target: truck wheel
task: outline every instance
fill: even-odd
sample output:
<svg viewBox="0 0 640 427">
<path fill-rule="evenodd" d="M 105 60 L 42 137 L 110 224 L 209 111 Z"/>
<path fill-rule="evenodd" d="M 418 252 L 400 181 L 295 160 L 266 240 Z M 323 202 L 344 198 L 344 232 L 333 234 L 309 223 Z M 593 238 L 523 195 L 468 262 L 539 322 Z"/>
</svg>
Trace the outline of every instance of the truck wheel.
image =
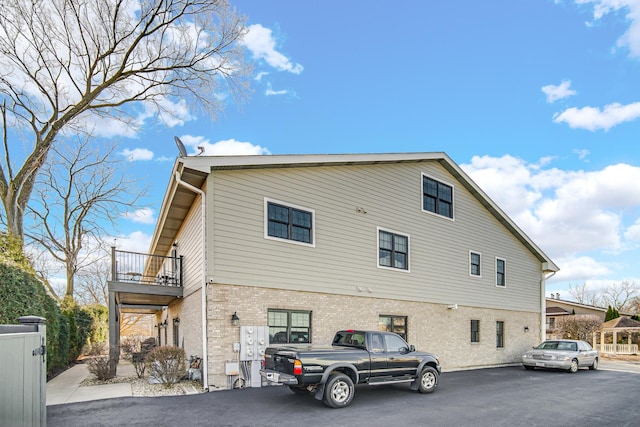
<svg viewBox="0 0 640 427">
<path fill-rule="evenodd" d="M 332 374 L 325 385 L 325 391 L 323 401 L 326 405 L 332 408 L 340 408 L 348 406 L 352 401 L 354 394 L 354 385 L 351 379 L 346 374 Z"/>
<path fill-rule="evenodd" d="M 429 393 L 433 392 L 436 388 L 438 383 L 438 374 L 436 369 L 432 367 L 428 366 L 422 370 L 418 379 L 419 381 L 419 393 Z"/>
</svg>

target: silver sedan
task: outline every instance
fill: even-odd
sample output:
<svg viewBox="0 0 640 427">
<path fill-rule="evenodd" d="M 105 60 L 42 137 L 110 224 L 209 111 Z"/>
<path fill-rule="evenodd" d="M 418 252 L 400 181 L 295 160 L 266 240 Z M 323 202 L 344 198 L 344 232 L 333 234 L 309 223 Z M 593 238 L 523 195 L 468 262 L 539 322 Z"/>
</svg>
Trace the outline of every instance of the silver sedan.
<svg viewBox="0 0 640 427">
<path fill-rule="evenodd" d="M 592 348 L 590 344 L 584 341 L 574 340 L 548 340 L 528 351 L 522 357 L 522 364 L 526 369 L 543 368 L 563 369 L 571 373 L 577 372 L 580 367 L 587 367 L 591 370 L 597 369 L 599 360 L 599 355 L 597 351 Z"/>
</svg>

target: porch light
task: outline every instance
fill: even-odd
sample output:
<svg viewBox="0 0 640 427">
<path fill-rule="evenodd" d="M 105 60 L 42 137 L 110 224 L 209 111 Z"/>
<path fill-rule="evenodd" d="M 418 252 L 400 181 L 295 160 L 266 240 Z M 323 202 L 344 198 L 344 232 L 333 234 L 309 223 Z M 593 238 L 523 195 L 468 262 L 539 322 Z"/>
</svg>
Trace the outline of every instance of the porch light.
<svg viewBox="0 0 640 427">
<path fill-rule="evenodd" d="M 237 316 L 237 312 L 234 312 L 231 317 L 231 322 L 233 326 L 238 326 L 240 321 L 239 317 Z"/>
</svg>

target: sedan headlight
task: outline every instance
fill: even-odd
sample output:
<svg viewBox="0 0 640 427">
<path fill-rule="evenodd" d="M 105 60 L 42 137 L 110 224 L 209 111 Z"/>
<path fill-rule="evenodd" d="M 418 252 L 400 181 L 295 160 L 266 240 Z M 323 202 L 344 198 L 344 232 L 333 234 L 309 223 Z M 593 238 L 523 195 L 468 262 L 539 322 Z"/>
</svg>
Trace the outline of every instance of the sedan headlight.
<svg viewBox="0 0 640 427">
<path fill-rule="evenodd" d="M 530 354 L 524 354 L 522 357 L 526 359 L 531 358 L 532 358 L 532 355 Z"/>
</svg>

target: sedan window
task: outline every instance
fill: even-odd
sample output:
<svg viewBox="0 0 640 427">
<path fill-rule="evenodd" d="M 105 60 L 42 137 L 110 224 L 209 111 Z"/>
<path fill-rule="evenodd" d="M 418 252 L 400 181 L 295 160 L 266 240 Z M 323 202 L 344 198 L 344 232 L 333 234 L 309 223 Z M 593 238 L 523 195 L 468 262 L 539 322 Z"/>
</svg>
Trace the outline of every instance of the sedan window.
<svg viewBox="0 0 640 427">
<path fill-rule="evenodd" d="M 559 350 L 572 351 L 577 351 L 577 344 L 574 342 L 559 342 L 558 345 L 557 349 Z"/>
</svg>

